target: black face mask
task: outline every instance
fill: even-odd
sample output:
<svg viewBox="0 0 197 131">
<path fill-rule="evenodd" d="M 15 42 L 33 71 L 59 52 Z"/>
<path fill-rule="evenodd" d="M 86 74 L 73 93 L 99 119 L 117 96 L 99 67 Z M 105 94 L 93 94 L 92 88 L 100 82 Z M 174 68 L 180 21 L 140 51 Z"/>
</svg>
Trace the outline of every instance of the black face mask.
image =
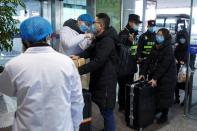
<svg viewBox="0 0 197 131">
<path fill-rule="evenodd" d="M 135 36 L 138 35 L 138 31 L 136 31 L 132 28 L 129 26 L 129 25 L 128 23 L 126 27 L 131 35 L 133 32 Z"/>
</svg>

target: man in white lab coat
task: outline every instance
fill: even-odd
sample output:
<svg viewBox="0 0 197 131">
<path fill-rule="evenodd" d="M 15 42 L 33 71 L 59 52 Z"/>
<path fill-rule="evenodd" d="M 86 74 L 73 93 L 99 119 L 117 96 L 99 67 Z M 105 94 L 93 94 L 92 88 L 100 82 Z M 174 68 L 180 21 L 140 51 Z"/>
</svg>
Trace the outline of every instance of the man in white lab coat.
<svg viewBox="0 0 197 131">
<path fill-rule="evenodd" d="M 90 33 L 87 33 L 91 31 L 91 27 L 93 23 L 93 19 L 90 15 L 86 14 L 83 14 L 79 16 L 77 20 L 71 19 L 70 19 L 66 21 L 65 22 L 62 29 L 60 31 L 60 35 L 59 52 L 69 55 L 78 54 L 80 53 L 84 50 L 89 47 L 91 43 L 93 38 L 94 38 L 94 35 Z"/>
<path fill-rule="evenodd" d="M 41 17 L 33 17 L 26 20 L 21 24 L 20 28 L 20 32 L 22 40 L 24 45 L 27 49 L 24 53 L 14 58 L 7 63 L 4 70 L 0 76 L 0 92 L 10 96 L 17 96 L 17 109 L 16 113 L 13 127 L 13 131 L 79 131 L 79 126 L 83 118 L 82 114 L 84 103 L 82 93 L 82 89 L 79 75 L 77 70 L 72 60 L 65 55 L 60 54 L 53 50 L 47 43 L 48 40 L 50 40 L 50 34 L 52 33 L 52 29 L 50 23 L 46 20 Z"/>
</svg>

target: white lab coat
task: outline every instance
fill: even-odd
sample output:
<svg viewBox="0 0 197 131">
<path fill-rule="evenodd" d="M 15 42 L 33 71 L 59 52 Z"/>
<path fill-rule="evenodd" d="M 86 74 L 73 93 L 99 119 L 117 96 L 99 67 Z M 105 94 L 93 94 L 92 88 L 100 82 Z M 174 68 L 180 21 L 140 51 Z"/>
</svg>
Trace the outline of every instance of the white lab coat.
<svg viewBox="0 0 197 131">
<path fill-rule="evenodd" d="M 84 103 L 82 94 L 82 90 L 80 78 L 77 70 L 74 64 L 70 58 L 55 51 L 50 47 L 31 47 L 24 53 L 14 58 L 6 64 L 4 72 L 0 76 L 0 92 L 8 95 L 17 97 L 17 109 L 14 123 L 13 127 L 13 131 L 77 131 L 81 122 L 83 118 L 82 114 Z"/>
<path fill-rule="evenodd" d="M 72 55 L 81 53 L 81 52 L 89 47 L 91 43 L 91 40 L 90 40 L 86 38 L 85 39 L 85 34 L 80 34 L 74 30 L 67 26 L 64 26 L 60 31 L 60 35 L 59 52 L 60 52 L 67 55 Z"/>
</svg>

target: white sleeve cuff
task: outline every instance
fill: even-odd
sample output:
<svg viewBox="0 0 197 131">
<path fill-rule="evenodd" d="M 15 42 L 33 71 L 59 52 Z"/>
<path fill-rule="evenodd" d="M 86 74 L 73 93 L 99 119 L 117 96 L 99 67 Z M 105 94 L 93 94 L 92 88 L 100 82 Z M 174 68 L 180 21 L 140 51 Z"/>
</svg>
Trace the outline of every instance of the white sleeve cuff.
<svg viewBox="0 0 197 131">
<path fill-rule="evenodd" d="M 74 127 L 74 131 L 79 131 L 79 127 Z"/>
</svg>

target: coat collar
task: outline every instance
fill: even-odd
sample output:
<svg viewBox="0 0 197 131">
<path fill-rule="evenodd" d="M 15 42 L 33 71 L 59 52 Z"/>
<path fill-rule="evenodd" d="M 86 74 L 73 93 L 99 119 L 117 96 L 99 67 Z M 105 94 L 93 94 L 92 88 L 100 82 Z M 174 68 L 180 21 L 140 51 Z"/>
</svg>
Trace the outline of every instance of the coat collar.
<svg viewBox="0 0 197 131">
<path fill-rule="evenodd" d="M 41 47 L 31 47 L 27 49 L 24 53 L 51 53 L 56 51 L 51 47 L 49 46 L 43 46 Z"/>
</svg>

